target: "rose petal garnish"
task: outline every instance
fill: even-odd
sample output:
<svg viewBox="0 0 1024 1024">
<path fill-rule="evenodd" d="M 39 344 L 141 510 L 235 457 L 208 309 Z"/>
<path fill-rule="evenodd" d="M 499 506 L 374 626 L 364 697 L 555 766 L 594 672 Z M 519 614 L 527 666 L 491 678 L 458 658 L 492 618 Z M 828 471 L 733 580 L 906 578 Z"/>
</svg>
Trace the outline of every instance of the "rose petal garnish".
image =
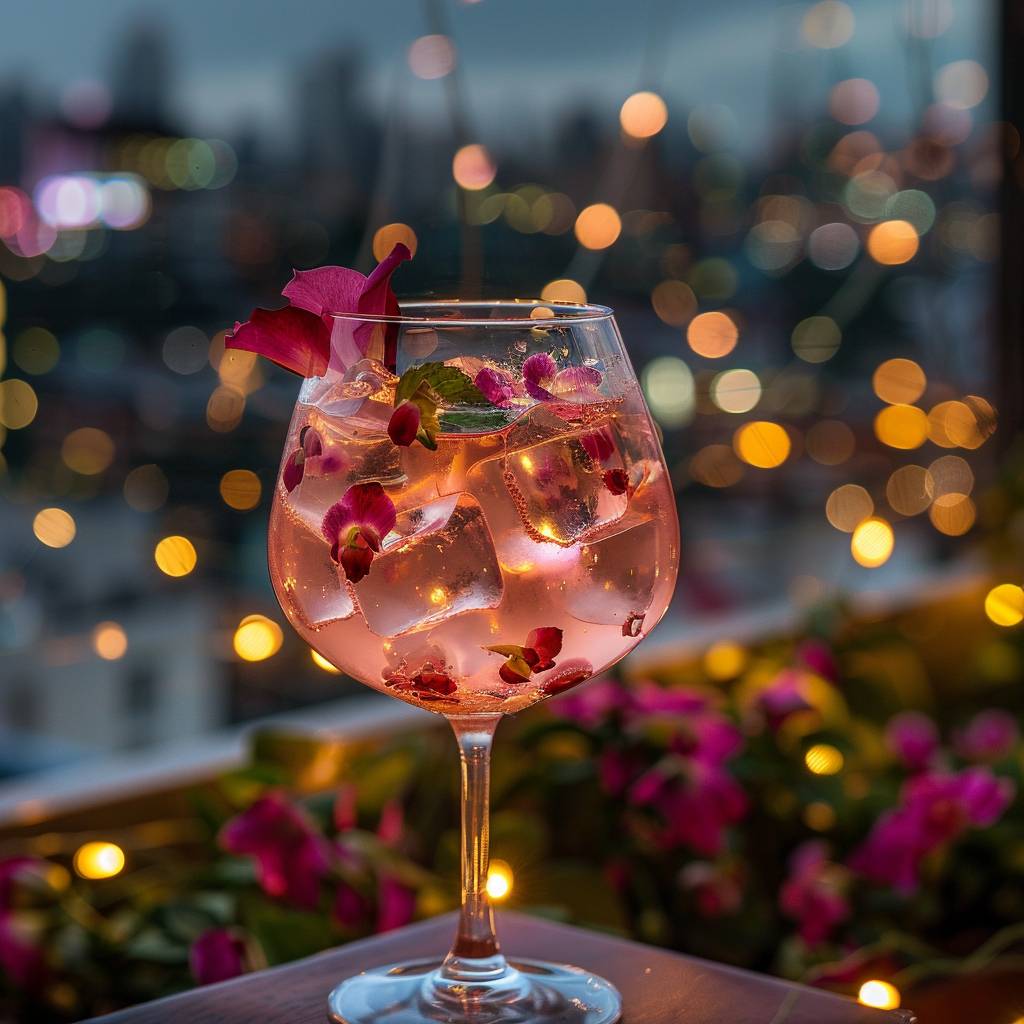
<svg viewBox="0 0 1024 1024">
<path fill-rule="evenodd" d="M 327 370 L 330 350 L 330 330 L 319 316 L 298 307 L 286 307 L 276 310 L 256 309 L 248 322 L 238 324 L 225 336 L 225 347 L 255 352 L 269 359 L 285 369 L 304 377 L 322 376 Z"/>
<path fill-rule="evenodd" d="M 398 242 L 366 279 L 360 293 L 356 311 L 369 314 L 395 316 L 399 314 L 398 302 L 390 287 L 390 279 L 397 267 L 403 262 L 411 259 L 412 255 L 407 246 Z"/>
<path fill-rule="evenodd" d="M 380 549 L 381 542 L 393 529 L 397 518 L 394 504 L 384 491 L 380 483 L 374 482 L 351 485 L 343 497 L 328 510 L 322 522 L 323 535 L 331 545 L 331 558 L 340 564 L 350 582 L 357 583 L 368 574 L 374 556 Z"/>
<path fill-rule="evenodd" d="M 416 688 L 447 696 L 455 692 L 457 688 L 457 684 L 450 676 L 443 672 L 439 672 L 428 668 L 425 668 L 412 677 L 411 682 Z"/>
<path fill-rule="evenodd" d="M 405 447 L 410 447 L 415 440 L 420 427 L 421 415 L 420 409 L 416 403 L 410 400 L 406 400 L 400 403 L 391 416 L 388 425 L 388 435 L 394 444 Z"/>
<path fill-rule="evenodd" d="M 629 476 L 624 469 L 619 468 L 605 471 L 602 475 L 602 480 L 606 488 L 614 495 L 620 495 L 625 493 L 629 490 L 630 484 Z"/>
<path fill-rule="evenodd" d="M 597 430 L 581 436 L 580 441 L 588 456 L 596 463 L 603 463 L 613 455 L 615 451 L 614 439 L 608 426 L 604 425 Z"/>
<path fill-rule="evenodd" d="M 593 674 L 593 667 L 590 662 L 583 659 L 573 659 L 563 663 L 561 668 L 551 677 L 545 681 L 541 689 L 546 695 L 557 695 L 587 679 Z"/>
<path fill-rule="evenodd" d="M 479 371 L 474 379 L 475 385 L 488 400 L 496 406 L 502 408 L 507 407 L 516 394 L 515 382 L 510 375 L 501 370 L 485 367 Z"/>
<path fill-rule="evenodd" d="M 554 396 L 548 388 L 552 383 L 557 372 L 557 365 L 551 355 L 547 353 L 536 353 L 526 359 L 523 365 L 522 372 L 524 384 L 527 392 L 531 397 L 543 401 L 551 400 Z"/>
<path fill-rule="evenodd" d="M 622 636 L 635 638 L 640 635 L 645 617 L 645 613 L 631 612 L 622 625 Z"/>
<path fill-rule="evenodd" d="M 558 655 L 562 648 L 563 632 L 560 628 L 552 627 L 543 627 L 532 630 L 527 636 L 526 647 L 536 652 L 539 658 L 537 664 L 533 666 L 535 671 L 543 671 L 554 666 L 554 657 Z"/>
<path fill-rule="evenodd" d="M 301 447 L 287 457 L 282 473 L 282 482 L 289 494 L 301 483 L 304 474 L 305 462 L 303 451 Z"/>
<path fill-rule="evenodd" d="M 326 266 L 309 270 L 294 270 L 292 279 L 281 292 L 290 302 L 292 306 L 309 311 L 320 317 L 333 312 L 357 312 L 368 278 L 360 272 L 340 266 Z"/>
<path fill-rule="evenodd" d="M 587 366 L 572 366 L 560 371 L 555 375 L 550 388 L 555 395 L 562 396 L 577 392 L 591 392 L 600 386 L 603 376 L 596 368 Z"/>
</svg>

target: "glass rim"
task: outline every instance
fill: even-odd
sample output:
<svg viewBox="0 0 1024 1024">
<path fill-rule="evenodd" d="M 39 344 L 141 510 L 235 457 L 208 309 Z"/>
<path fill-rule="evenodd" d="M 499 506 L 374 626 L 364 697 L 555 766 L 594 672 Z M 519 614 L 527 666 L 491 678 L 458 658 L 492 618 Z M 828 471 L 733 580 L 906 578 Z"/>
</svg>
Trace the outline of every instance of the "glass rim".
<svg viewBox="0 0 1024 1024">
<path fill-rule="evenodd" d="M 465 326 L 513 327 L 556 327 L 571 323 L 592 323 L 611 319 L 614 315 L 613 309 L 599 304 L 532 299 L 474 300 L 439 299 L 400 302 L 399 307 L 402 312 L 398 315 L 368 314 L 353 312 L 326 312 L 332 319 L 433 328 Z M 489 315 L 464 316 L 459 314 L 464 311 L 489 311 Z M 536 310 L 543 310 L 550 315 L 533 315 Z M 435 311 L 433 315 L 425 315 L 428 311 Z"/>
</svg>

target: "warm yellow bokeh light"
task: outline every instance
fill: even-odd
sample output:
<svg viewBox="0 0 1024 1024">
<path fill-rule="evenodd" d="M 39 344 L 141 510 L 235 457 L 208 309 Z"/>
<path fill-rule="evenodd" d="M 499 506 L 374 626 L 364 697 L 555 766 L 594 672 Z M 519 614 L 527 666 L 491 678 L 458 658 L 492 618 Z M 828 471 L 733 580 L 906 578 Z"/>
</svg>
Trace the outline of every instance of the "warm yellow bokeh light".
<svg viewBox="0 0 1024 1024">
<path fill-rule="evenodd" d="M 922 368 L 913 360 L 902 358 L 893 358 L 881 363 L 874 372 L 872 382 L 874 392 L 881 400 L 891 404 L 911 404 L 917 401 L 923 393 L 927 384 L 927 378 Z"/>
<path fill-rule="evenodd" d="M 104 471 L 113 460 L 115 451 L 114 442 L 106 432 L 97 428 L 85 427 L 73 431 L 65 437 L 61 447 L 62 461 L 72 470 L 83 475 L 95 475 Z"/>
<path fill-rule="evenodd" d="M 700 314 L 692 319 L 687 327 L 687 341 L 691 349 L 696 353 L 707 358 L 720 358 L 730 353 L 738 343 L 739 333 L 736 323 L 725 313 L 715 311 Z"/>
<path fill-rule="evenodd" d="M 735 413 L 747 413 L 758 404 L 763 390 L 759 378 L 753 371 L 741 368 L 721 372 L 712 380 L 710 392 L 712 401 L 724 412 Z"/>
<path fill-rule="evenodd" d="M 744 464 L 739 460 L 731 447 L 723 444 L 714 444 L 703 447 L 694 454 L 689 463 L 689 473 L 694 480 L 704 485 L 719 488 L 732 486 L 740 480 L 744 474 Z"/>
<path fill-rule="evenodd" d="M 496 177 L 497 169 L 486 148 L 482 145 L 473 143 L 463 146 L 455 153 L 452 163 L 452 174 L 457 184 L 468 191 L 479 191 L 491 185 Z"/>
<path fill-rule="evenodd" d="M 342 672 L 336 666 L 314 649 L 310 648 L 310 653 L 313 663 L 322 670 L 330 674 L 339 674 Z"/>
<path fill-rule="evenodd" d="M 126 653 L 128 645 L 127 637 L 124 630 L 118 623 L 110 621 L 100 623 L 93 629 L 92 640 L 93 648 L 98 656 L 105 660 L 118 660 Z"/>
<path fill-rule="evenodd" d="M 372 248 L 374 258 L 379 261 L 383 260 L 392 250 L 396 244 L 401 243 L 408 247 L 412 256 L 415 256 L 418 246 L 418 238 L 412 227 L 400 222 L 393 222 L 378 228 L 373 237 Z"/>
<path fill-rule="evenodd" d="M 929 420 L 927 414 L 921 409 L 915 406 L 903 404 L 885 406 L 877 415 L 874 422 L 874 431 L 880 441 L 890 447 L 902 450 L 910 450 L 918 448 L 929 438 Z"/>
<path fill-rule="evenodd" d="M 914 257 L 919 247 L 919 236 L 912 224 L 904 220 L 888 220 L 875 225 L 869 233 L 867 241 L 867 249 L 871 257 L 877 262 L 884 265 L 897 265 L 906 263 Z"/>
<path fill-rule="evenodd" d="M 838 420 L 823 420 L 811 426 L 805 437 L 805 448 L 809 456 L 819 464 L 831 466 L 842 464 L 852 456 L 856 447 L 856 440 L 853 431 L 845 422 Z"/>
<path fill-rule="evenodd" d="M 722 682 L 735 678 L 743 669 L 747 662 L 747 652 L 741 645 L 727 641 L 722 641 L 714 644 L 706 651 L 703 660 L 704 670 L 708 677 L 717 682 Z"/>
<path fill-rule="evenodd" d="M 159 569 L 167 575 L 173 577 L 183 577 L 192 572 L 196 565 L 197 557 L 195 547 L 188 538 L 178 535 L 162 538 L 157 544 L 154 551 L 154 558 Z"/>
<path fill-rule="evenodd" d="M 619 237 L 622 227 L 621 219 L 614 207 L 605 203 L 597 203 L 584 208 L 577 217 L 575 224 L 575 234 L 581 245 L 592 250 L 600 250 L 610 247 Z"/>
<path fill-rule="evenodd" d="M 788 458 L 791 448 L 791 442 L 788 434 L 783 426 L 770 421 L 753 421 L 742 426 L 736 431 L 733 441 L 734 449 L 742 460 L 755 468 L 770 469 L 781 465 Z"/>
<path fill-rule="evenodd" d="M 566 278 L 567 279 L 556 279 L 549 282 L 542 288 L 540 297 L 543 301 L 584 304 L 587 300 L 586 292 L 582 285 L 574 280 Z"/>
<path fill-rule="evenodd" d="M 891 474 L 886 485 L 886 496 L 891 508 L 898 513 L 905 516 L 913 516 L 922 512 L 930 505 L 934 492 L 934 483 L 928 470 L 918 465 L 911 464 L 900 467 Z"/>
<path fill-rule="evenodd" d="M 620 124 L 626 134 L 636 139 L 648 138 L 658 134 L 667 125 L 668 111 L 665 102 L 656 92 L 642 91 L 631 95 L 623 104 L 620 110 Z"/>
<path fill-rule="evenodd" d="M 985 614 L 994 624 L 1005 627 L 1015 626 L 1024 621 L 1024 588 L 1016 584 L 1004 583 L 993 587 L 986 596 L 984 603 Z"/>
<path fill-rule="evenodd" d="M 111 842 L 94 841 L 83 844 L 74 854 L 73 865 L 76 872 L 82 878 L 96 880 L 114 877 L 122 871 L 125 865 L 125 853 L 119 846 Z"/>
<path fill-rule="evenodd" d="M 966 460 L 956 455 L 944 455 L 934 460 L 928 467 L 928 473 L 931 479 L 932 497 L 955 493 L 970 495 L 974 487 L 975 479 L 973 471 Z"/>
<path fill-rule="evenodd" d="M 863 983 L 860 987 L 857 1000 L 862 1004 L 871 1007 L 885 1010 L 898 1008 L 902 999 L 897 988 L 888 982 L 881 980 L 870 980 Z"/>
<path fill-rule="evenodd" d="M 933 525 L 939 532 L 949 536 L 960 536 L 968 532 L 974 524 L 976 517 L 976 507 L 970 497 L 961 493 L 953 492 L 940 495 L 935 498 L 929 510 L 929 517 Z"/>
<path fill-rule="evenodd" d="M 855 23 L 854 13 L 849 5 L 839 0 L 821 0 L 808 8 L 804 16 L 802 26 L 803 37 L 812 46 L 822 49 L 835 49 L 847 43 L 854 33 Z"/>
<path fill-rule="evenodd" d="M 487 894 L 490 900 L 496 902 L 502 901 L 510 895 L 513 885 L 513 874 L 510 866 L 504 860 L 491 860 L 489 867 L 486 885 Z"/>
<path fill-rule="evenodd" d="M 33 533 L 38 540 L 45 545 L 52 548 L 64 548 L 74 540 L 76 533 L 76 524 L 74 518 L 61 508 L 51 507 L 42 510 L 35 515 L 33 522 Z"/>
<path fill-rule="evenodd" d="M 807 750 L 804 757 L 805 764 L 809 771 L 817 775 L 834 775 L 840 772 L 844 765 L 844 756 L 839 749 L 829 744 L 822 743 L 814 745 Z"/>
<path fill-rule="evenodd" d="M 254 508 L 259 504 L 262 489 L 260 480 L 254 471 L 244 469 L 229 470 L 221 479 L 219 488 L 221 497 L 228 506 L 235 510 L 246 511 Z"/>
<path fill-rule="evenodd" d="M 13 430 L 26 428 L 35 419 L 38 409 L 38 399 L 34 390 L 27 382 L 14 378 L 0 382 L 0 426 Z"/>
<path fill-rule="evenodd" d="M 891 556 L 894 546 L 894 535 L 891 525 L 885 520 L 879 517 L 872 517 L 863 521 L 855 528 L 851 537 L 851 554 L 857 563 L 867 568 L 876 568 L 884 564 Z"/>
<path fill-rule="evenodd" d="M 261 614 L 252 614 L 242 620 L 234 633 L 233 646 L 235 652 L 242 660 L 254 662 L 265 660 L 277 653 L 283 642 L 283 631 L 276 622 Z"/>
<path fill-rule="evenodd" d="M 661 282 L 652 289 L 651 300 L 655 312 L 662 321 L 672 326 L 681 327 L 688 323 L 696 313 L 697 299 L 691 287 L 682 281 L 670 279 Z"/>
<path fill-rule="evenodd" d="M 835 489 L 829 496 L 826 502 L 826 518 L 833 527 L 843 532 L 852 533 L 858 525 L 873 514 L 875 504 L 868 492 L 861 486 L 854 484 L 845 484 Z"/>
</svg>

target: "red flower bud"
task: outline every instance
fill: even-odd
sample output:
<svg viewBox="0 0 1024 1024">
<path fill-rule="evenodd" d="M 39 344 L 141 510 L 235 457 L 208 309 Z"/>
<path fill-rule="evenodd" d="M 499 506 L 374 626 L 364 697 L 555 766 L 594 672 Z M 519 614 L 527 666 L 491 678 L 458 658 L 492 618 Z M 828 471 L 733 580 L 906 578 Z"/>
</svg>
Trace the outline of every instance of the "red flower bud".
<svg viewBox="0 0 1024 1024">
<path fill-rule="evenodd" d="M 394 444 L 406 447 L 411 446 L 415 439 L 420 428 L 421 414 L 419 407 L 413 402 L 405 400 L 393 411 L 388 424 L 388 434 Z"/>
</svg>

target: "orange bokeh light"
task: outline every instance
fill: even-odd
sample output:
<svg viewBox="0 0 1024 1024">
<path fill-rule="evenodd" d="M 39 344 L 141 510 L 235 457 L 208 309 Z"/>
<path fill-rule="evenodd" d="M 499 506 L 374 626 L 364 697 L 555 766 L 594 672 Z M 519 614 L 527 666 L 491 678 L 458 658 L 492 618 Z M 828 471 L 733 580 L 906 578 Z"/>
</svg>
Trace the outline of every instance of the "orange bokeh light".
<svg viewBox="0 0 1024 1024">
<path fill-rule="evenodd" d="M 598 203 L 585 207 L 577 217 L 575 225 L 575 234 L 581 245 L 588 249 L 599 250 L 610 247 L 619 237 L 622 227 L 621 219 L 617 211 L 610 204 Z"/>
</svg>

